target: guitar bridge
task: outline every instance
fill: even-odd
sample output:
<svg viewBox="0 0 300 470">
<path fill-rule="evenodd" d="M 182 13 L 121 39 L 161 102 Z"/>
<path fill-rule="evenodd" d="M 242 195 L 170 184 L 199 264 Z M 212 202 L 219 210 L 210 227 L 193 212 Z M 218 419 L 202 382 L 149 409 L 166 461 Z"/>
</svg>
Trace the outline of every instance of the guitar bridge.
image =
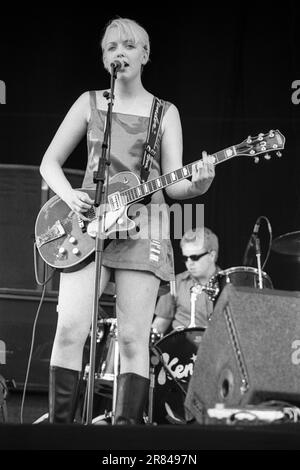
<svg viewBox="0 0 300 470">
<path fill-rule="evenodd" d="M 66 234 L 65 230 L 60 221 L 59 220 L 55 222 L 55 224 L 44 233 L 37 237 L 36 238 L 36 244 L 38 248 L 39 248 L 47 243 L 60 238 Z"/>
</svg>

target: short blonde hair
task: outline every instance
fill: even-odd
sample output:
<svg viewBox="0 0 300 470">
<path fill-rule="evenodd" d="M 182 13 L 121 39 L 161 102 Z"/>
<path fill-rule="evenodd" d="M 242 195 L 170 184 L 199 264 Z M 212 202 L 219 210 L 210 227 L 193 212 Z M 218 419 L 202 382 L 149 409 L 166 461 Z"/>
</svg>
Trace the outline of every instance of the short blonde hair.
<svg viewBox="0 0 300 470">
<path fill-rule="evenodd" d="M 196 227 L 198 228 L 187 230 L 189 231 L 185 232 L 180 242 L 180 246 L 181 248 L 185 245 L 189 243 L 196 242 L 200 243 L 208 251 L 216 251 L 216 259 L 217 259 L 219 248 L 218 238 L 209 228 L 205 227 Z"/>
<path fill-rule="evenodd" d="M 149 60 L 150 52 L 150 43 L 149 36 L 145 29 L 139 24 L 135 21 L 131 19 L 125 18 L 117 18 L 110 21 L 107 25 L 103 36 L 101 41 L 101 45 L 103 57 L 103 61 L 105 60 L 104 53 L 107 36 L 108 33 L 111 28 L 117 28 L 120 37 L 124 36 L 129 39 L 134 41 L 134 43 L 140 42 L 143 48 L 147 53 L 148 57 L 147 61 Z"/>
</svg>

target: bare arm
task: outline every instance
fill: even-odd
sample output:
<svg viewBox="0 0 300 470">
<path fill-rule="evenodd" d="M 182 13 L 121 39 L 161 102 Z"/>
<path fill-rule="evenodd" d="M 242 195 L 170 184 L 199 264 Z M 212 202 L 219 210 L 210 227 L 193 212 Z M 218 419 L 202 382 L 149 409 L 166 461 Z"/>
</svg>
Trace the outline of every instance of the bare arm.
<svg viewBox="0 0 300 470">
<path fill-rule="evenodd" d="M 65 201 L 74 211 L 78 213 L 86 211 L 91 205 L 93 201 L 89 198 L 87 194 L 73 189 L 64 174 L 62 167 L 69 156 L 78 144 L 86 132 L 89 109 L 89 94 L 86 92 L 81 95 L 69 110 L 63 121 L 57 131 L 43 157 L 40 167 L 40 171 L 42 176 L 47 183 L 59 197 Z"/>
<path fill-rule="evenodd" d="M 182 167 L 183 165 L 182 160 L 183 144 L 181 123 L 178 109 L 172 104 L 164 117 L 163 124 L 162 149 L 162 169 L 163 173 L 168 173 Z M 205 193 L 208 189 L 214 177 L 214 168 L 213 164 L 209 162 L 206 152 L 202 152 L 203 161 L 203 165 L 194 165 L 192 177 L 192 182 L 186 179 L 179 182 L 166 188 L 167 195 L 174 199 L 185 199 L 194 197 Z"/>
<path fill-rule="evenodd" d="M 167 330 L 170 325 L 172 320 L 171 319 L 159 317 L 155 317 L 153 322 L 152 324 L 152 328 L 158 332 L 164 334 Z"/>
<path fill-rule="evenodd" d="M 152 328 L 157 330 L 159 333 L 163 333 L 167 330 L 171 323 L 175 315 L 176 305 L 176 301 L 174 297 L 169 293 L 160 296 L 157 303 L 155 310 L 155 316 L 152 324 Z"/>
</svg>

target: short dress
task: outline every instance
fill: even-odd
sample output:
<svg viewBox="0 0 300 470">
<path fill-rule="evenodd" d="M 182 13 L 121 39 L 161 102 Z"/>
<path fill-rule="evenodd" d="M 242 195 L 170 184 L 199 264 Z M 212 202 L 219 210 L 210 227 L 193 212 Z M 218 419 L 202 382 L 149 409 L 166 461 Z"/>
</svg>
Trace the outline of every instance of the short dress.
<svg viewBox="0 0 300 470">
<path fill-rule="evenodd" d="M 133 204 L 129 209 L 128 214 L 132 216 L 133 220 L 137 219 L 141 235 L 140 237 L 136 231 L 134 238 L 127 234 L 125 239 L 123 233 L 121 240 L 115 237 L 108 243 L 103 252 L 102 264 L 108 268 L 148 271 L 164 281 L 174 281 L 174 262 L 172 246 L 169 235 L 169 214 L 162 190 L 153 193 L 150 201 L 147 205 Z M 111 161 L 109 168 L 109 178 L 123 171 L 129 171 L 140 177 L 144 147 L 147 137 L 150 117 L 113 112 L 112 116 L 110 157 Z M 97 108 L 97 98 L 96 91 L 90 91 L 91 116 L 88 124 L 87 133 L 88 160 L 83 182 L 83 188 L 94 189 L 93 172 L 97 170 L 99 158 L 102 153 L 102 146 L 107 112 Z M 148 179 L 148 181 L 161 175 L 160 160 L 161 155 L 160 148 L 162 134 L 160 130 L 156 152 Z M 164 114 L 170 106 L 170 102 L 164 102 Z"/>
</svg>

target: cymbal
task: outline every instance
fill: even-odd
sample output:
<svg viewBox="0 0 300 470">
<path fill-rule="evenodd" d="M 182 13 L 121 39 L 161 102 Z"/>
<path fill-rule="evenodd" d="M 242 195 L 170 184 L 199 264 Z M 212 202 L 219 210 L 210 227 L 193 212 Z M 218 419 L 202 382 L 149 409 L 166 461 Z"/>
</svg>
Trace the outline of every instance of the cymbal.
<svg viewBox="0 0 300 470">
<path fill-rule="evenodd" d="M 109 295 L 113 296 L 116 295 L 116 287 L 114 282 L 108 282 L 107 286 L 106 287 L 103 292 L 103 294 Z"/>
<path fill-rule="evenodd" d="M 163 284 L 161 283 L 159 288 L 157 296 L 158 296 L 158 297 L 166 294 L 170 292 L 170 285 L 169 283 Z"/>
<path fill-rule="evenodd" d="M 293 255 L 300 256 L 300 231 L 295 231 L 293 232 L 287 233 L 280 236 L 273 240 L 272 246 L 272 250 L 278 253 L 288 255 Z"/>
</svg>

